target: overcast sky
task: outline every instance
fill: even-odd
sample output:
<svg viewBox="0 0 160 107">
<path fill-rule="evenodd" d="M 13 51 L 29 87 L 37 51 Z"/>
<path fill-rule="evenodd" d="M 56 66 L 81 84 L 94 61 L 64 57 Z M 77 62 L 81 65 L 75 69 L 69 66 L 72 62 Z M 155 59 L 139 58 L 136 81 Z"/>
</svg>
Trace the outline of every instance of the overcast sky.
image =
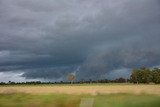
<svg viewBox="0 0 160 107">
<path fill-rule="evenodd" d="M 97 79 L 125 77 L 126 78 L 130 76 L 131 69 L 144 66 L 149 67 L 160 66 L 160 0 L 0 0 L 0 81 L 23 81 L 32 80 L 55 81 L 66 80 L 66 78 L 69 73 L 76 72 L 78 79 Z"/>
</svg>

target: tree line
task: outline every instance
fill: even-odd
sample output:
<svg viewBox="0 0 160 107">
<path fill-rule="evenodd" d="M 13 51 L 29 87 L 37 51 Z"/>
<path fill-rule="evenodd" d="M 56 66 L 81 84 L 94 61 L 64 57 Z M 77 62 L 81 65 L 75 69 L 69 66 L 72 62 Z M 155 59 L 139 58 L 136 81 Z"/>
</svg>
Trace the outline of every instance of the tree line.
<svg viewBox="0 0 160 107">
<path fill-rule="evenodd" d="M 111 80 L 107 79 L 95 80 L 90 79 L 88 80 L 81 79 L 80 81 L 72 81 L 74 82 L 70 81 L 66 81 L 52 82 L 47 82 L 37 81 L 23 82 L 16 82 L 10 81 L 6 83 L 7 82 L 0 82 L 0 85 L 31 85 L 46 84 L 83 84 L 88 83 L 86 84 L 99 83 L 124 83 L 129 82 L 129 79 L 127 79 L 120 77 L 122 78 L 119 78 Z"/>
<path fill-rule="evenodd" d="M 148 69 L 150 68 L 142 67 L 144 68 L 135 69 L 133 70 L 131 76 L 130 77 L 130 81 L 133 83 L 138 83 L 136 84 L 143 83 L 151 83 L 160 84 L 160 69 L 158 68 Z"/>
</svg>

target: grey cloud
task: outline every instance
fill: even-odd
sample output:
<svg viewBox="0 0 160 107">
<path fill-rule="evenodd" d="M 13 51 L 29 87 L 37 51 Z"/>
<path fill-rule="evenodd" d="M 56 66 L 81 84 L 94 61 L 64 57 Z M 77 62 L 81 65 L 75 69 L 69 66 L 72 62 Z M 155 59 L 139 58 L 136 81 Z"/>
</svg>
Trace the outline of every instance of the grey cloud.
<svg viewBox="0 0 160 107">
<path fill-rule="evenodd" d="M 88 58 L 83 64 L 82 68 L 83 74 L 81 77 L 82 78 L 90 78 L 97 79 L 104 75 L 110 74 L 111 73 L 115 70 L 117 69 L 118 70 L 123 68 L 130 69 L 142 67 L 146 66 L 148 67 L 152 67 L 155 65 L 159 65 L 160 61 L 160 54 L 159 47 L 153 46 L 153 47 L 151 46 L 146 48 L 146 47 L 139 45 L 136 44 L 127 46 L 125 45 L 128 45 L 128 41 L 127 44 L 125 44 L 121 46 L 105 48 L 101 49 L 97 51 Z M 130 72 L 129 70 L 128 72 Z"/>
<path fill-rule="evenodd" d="M 73 66 L 81 65 L 80 72 L 78 72 L 79 79 L 88 77 L 96 79 L 108 74 L 115 70 L 124 68 L 131 69 L 135 67 L 146 66 L 150 67 L 160 65 L 159 59 L 160 57 L 160 45 L 159 40 L 160 30 L 160 5 L 158 0 L 123 0 L 119 1 L 107 0 L 103 0 L 100 2 L 97 0 L 74 1 L 74 0 L 67 1 L 63 0 L 54 0 L 50 1 L 38 0 L 1 0 L 0 4 L 0 71 L 2 72 L 22 70 L 24 73 L 23 77 L 30 78 L 46 78 L 51 79 L 52 77 L 56 79 L 63 79 L 70 72 L 77 68 Z"/>
<path fill-rule="evenodd" d="M 38 78 L 43 78 L 43 79 L 52 81 L 59 80 L 59 81 L 62 80 L 67 80 L 67 78 L 68 74 L 74 71 L 74 69 L 76 69 L 75 65 L 71 65 L 69 66 L 52 67 L 44 67 L 33 69 L 28 69 L 24 71 L 27 72 L 23 74 L 23 77 L 27 77 L 27 79 Z"/>
</svg>

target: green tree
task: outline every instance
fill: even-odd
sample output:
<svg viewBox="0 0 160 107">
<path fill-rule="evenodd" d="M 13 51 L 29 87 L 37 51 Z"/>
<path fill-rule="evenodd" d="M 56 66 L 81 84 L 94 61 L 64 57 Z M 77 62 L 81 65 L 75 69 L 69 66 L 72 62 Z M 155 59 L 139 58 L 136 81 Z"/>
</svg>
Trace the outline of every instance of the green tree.
<svg viewBox="0 0 160 107">
<path fill-rule="evenodd" d="M 151 82 L 151 70 L 147 68 L 142 68 L 140 69 L 141 75 L 141 83 L 147 83 Z"/>
<path fill-rule="evenodd" d="M 139 70 L 137 69 L 133 69 L 130 79 L 133 83 L 137 83 L 137 85 L 139 81 L 138 80 L 138 76 Z"/>
<path fill-rule="evenodd" d="M 152 71 L 152 81 L 157 84 L 160 84 L 160 69 L 158 68 L 154 68 Z"/>
<path fill-rule="evenodd" d="M 150 69 L 143 67 L 144 68 L 136 69 L 133 70 L 130 78 L 133 83 L 147 83 L 151 82 L 152 78 L 151 80 L 152 75 L 151 77 L 151 73 Z"/>
</svg>

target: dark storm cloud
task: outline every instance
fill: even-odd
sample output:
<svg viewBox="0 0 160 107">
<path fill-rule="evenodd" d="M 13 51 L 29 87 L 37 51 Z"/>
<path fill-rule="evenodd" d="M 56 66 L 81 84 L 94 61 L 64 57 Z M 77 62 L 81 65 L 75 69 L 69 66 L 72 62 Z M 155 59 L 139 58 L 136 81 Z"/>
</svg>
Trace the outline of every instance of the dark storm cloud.
<svg viewBox="0 0 160 107">
<path fill-rule="evenodd" d="M 121 71 L 121 69 L 129 70 L 135 67 L 147 66 L 150 67 L 160 65 L 160 29 L 160 5 L 158 0 L 120 0 L 122 1 L 114 0 L 103 0 L 100 2 L 97 0 L 87 0 L 83 1 L 79 0 L 71 0 L 67 1 L 63 0 L 50 0 L 46 1 L 42 0 L 0 0 L 0 72 L 6 72 L 10 71 L 17 72 L 24 72 L 23 76 L 27 78 L 42 78 L 54 80 L 62 80 L 66 77 L 68 73 L 74 71 L 80 65 L 80 70 L 77 74 L 79 79 L 84 78 L 91 78 L 95 79 L 100 78 L 106 78 L 103 76 L 116 71 Z"/>
</svg>

